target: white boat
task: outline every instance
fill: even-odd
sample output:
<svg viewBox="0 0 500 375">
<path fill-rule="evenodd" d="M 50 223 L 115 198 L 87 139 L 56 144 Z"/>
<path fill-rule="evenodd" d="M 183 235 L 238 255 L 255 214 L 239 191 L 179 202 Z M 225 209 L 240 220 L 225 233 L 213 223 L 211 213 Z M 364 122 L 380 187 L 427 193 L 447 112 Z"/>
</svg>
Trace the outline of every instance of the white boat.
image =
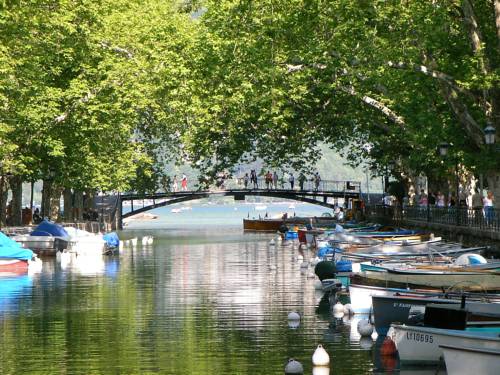
<svg viewBox="0 0 500 375">
<path fill-rule="evenodd" d="M 445 362 L 448 375 L 468 375 L 472 374 L 491 375 L 497 375 L 500 371 L 500 350 L 496 349 L 488 349 L 475 347 L 463 346 L 456 344 L 452 344 L 448 345 L 438 345 L 443 352 Z"/>
<path fill-rule="evenodd" d="M 349 287 L 349 293 L 351 306 L 355 314 L 369 314 L 372 310 L 372 296 L 392 296 L 399 292 L 405 292 L 405 289 L 393 288 L 385 288 L 370 286 L 350 284 Z"/>
<path fill-rule="evenodd" d="M 55 255 L 56 252 L 66 250 L 69 244 L 68 238 L 59 237 L 53 236 L 42 236 L 22 235 L 18 235 L 11 238 L 15 241 L 21 244 L 23 248 L 31 249 L 36 253 L 40 255 Z"/>
<path fill-rule="evenodd" d="M 78 255 L 93 256 L 101 256 L 106 248 L 106 241 L 104 240 L 102 235 L 94 234 L 87 231 L 81 230 L 74 228 L 70 227 L 66 227 L 65 229 L 70 237 L 69 244 L 67 251 Z"/>
<path fill-rule="evenodd" d="M 398 351 L 400 360 L 406 364 L 434 364 L 440 362 L 443 354 L 440 345 L 454 345 L 477 347 L 480 342 L 482 348 L 487 349 L 500 350 L 500 338 L 497 331 L 485 332 L 454 330 L 417 326 L 411 326 L 392 324 L 387 334 L 394 342 Z"/>
</svg>

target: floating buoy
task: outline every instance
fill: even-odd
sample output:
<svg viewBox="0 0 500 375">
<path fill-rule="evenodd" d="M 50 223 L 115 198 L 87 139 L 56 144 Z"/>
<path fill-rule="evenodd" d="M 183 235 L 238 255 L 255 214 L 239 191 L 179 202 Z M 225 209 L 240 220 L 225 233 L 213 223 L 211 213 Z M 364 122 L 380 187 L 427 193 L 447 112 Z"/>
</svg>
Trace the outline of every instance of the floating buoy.
<svg viewBox="0 0 500 375">
<path fill-rule="evenodd" d="M 285 374 L 289 375 L 296 374 L 303 374 L 304 370 L 302 364 L 292 358 L 291 357 L 285 367 Z"/>
<path fill-rule="evenodd" d="M 348 316 L 350 316 L 354 314 L 354 311 L 351 304 L 345 304 L 344 307 L 344 314 Z"/>
<path fill-rule="evenodd" d="M 130 239 L 130 241 L 132 245 L 132 246 L 136 246 L 137 244 L 137 239 L 138 241 L 137 237 Z"/>
<path fill-rule="evenodd" d="M 359 343 L 361 348 L 365 350 L 371 349 L 373 345 L 373 341 L 371 337 L 372 336 L 364 336 L 366 337 L 361 337 Z"/>
<path fill-rule="evenodd" d="M 344 315 L 344 307 L 341 302 L 337 302 L 333 307 L 333 313 L 338 315 L 339 314 Z"/>
<path fill-rule="evenodd" d="M 384 356 L 388 356 L 395 355 L 395 354 L 397 350 L 394 341 L 388 336 L 387 335 L 381 345 L 380 350 L 380 354 Z"/>
<path fill-rule="evenodd" d="M 358 332 L 359 332 L 361 336 L 371 336 L 373 332 L 374 329 L 373 326 L 368 319 L 362 319 L 364 320 L 360 320 L 357 325 Z"/>
<path fill-rule="evenodd" d="M 290 312 L 288 315 L 288 320 L 290 321 L 295 320 L 293 321 L 299 320 L 300 322 L 300 315 L 296 312 Z"/>
<path fill-rule="evenodd" d="M 151 236 L 144 236 L 141 241 L 142 243 L 142 245 L 149 245 L 153 243 L 153 237 Z"/>
<path fill-rule="evenodd" d="M 269 246 L 275 246 L 275 242 L 274 239 L 271 239 L 269 243 Z"/>
<path fill-rule="evenodd" d="M 312 361 L 313 365 L 318 366 L 328 366 L 330 362 L 330 358 L 328 354 L 321 344 L 319 344 L 316 349 L 312 357 Z"/>
<path fill-rule="evenodd" d="M 326 366 L 314 366 L 312 370 L 312 375 L 329 375 L 330 373 L 330 368 Z"/>
</svg>

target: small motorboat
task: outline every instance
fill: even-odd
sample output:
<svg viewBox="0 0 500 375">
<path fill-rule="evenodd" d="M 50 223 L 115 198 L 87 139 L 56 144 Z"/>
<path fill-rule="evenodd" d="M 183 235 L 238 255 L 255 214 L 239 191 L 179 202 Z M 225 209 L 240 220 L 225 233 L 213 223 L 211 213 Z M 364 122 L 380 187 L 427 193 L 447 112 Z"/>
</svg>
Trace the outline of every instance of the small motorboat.
<svg viewBox="0 0 500 375">
<path fill-rule="evenodd" d="M 27 273 L 30 267 L 34 267 L 38 269 L 41 265 L 41 260 L 36 257 L 32 250 L 23 248 L 21 245 L 1 232 L 0 233 L 0 273 L 3 275 L 7 274 L 18 275 Z"/>
<path fill-rule="evenodd" d="M 43 220 L 29 235 L 18 235 L 11 238 L 22 245 L 22 247 L 30 249 L 39 255 L 50 255 L 54 256 L 58 251 L 62 251 L 68 248 L 70 238 L 65 229 L 61 226 L 47 220 Z"/>
</svg>

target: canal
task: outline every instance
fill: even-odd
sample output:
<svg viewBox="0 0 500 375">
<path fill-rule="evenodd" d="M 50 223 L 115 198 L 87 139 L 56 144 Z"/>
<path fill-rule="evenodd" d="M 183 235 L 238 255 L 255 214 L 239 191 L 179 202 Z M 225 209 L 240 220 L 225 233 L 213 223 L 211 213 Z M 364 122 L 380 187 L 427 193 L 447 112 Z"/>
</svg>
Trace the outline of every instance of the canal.
<svg viewBox="0 0 500 375">
<path fill-rule="evenodd" d="M 2 331 L 0 338 L 0 374 L 157 374 L 188 375 L 283 374 L 286 361 L 292 357 L 304 364 L 305 374 L 359 374 L 394 371 L 399 367 L 396 358 L 379 356 L 377 340 L 373 338 L 360 338 L 356 328 L 359 317 L 333 318 L 327 299 L 314 286 L 313 269 L 301 266 L 300 254 L 307 262 L 314 254 L 308 250 L 301 253 L 296 245 L 269 247 L 270 234 L 242 233 L 240 217 L 255 216 L 254 208 L 249 209 L 246 205 L 198 205 L 174 214 L 165 208 L 156 212 L 160 217 L 153 222 L 130 223 L 129 228 L 119 234 L 124 239 L 139 237 L 138 245 L 124 247 L 118 255 L 98 258 L 45 259 L 41 274 L 5 277 L 0 284 L 0 316 Z M 318 344 L 322 344 L 330 355 L 331 362 L 329 370 L 313 368 L 310 358 Z M 321 213 L 324 209 L 298 204 L 293 210 L 299 215 Z M 298 328 L 288 327 L 287 316 L 290 311 L 297 311 L 302 317 Z M 410 369 L 396 373 L 407 374 L 435 374 L 436 370 Z M 288 206 L 274 205 L 268 208 L 269 213 L 292 209 Z M 142 245 L 140 239 L 147 234 L 155 237 L 152 245 Z"/>
</svg>

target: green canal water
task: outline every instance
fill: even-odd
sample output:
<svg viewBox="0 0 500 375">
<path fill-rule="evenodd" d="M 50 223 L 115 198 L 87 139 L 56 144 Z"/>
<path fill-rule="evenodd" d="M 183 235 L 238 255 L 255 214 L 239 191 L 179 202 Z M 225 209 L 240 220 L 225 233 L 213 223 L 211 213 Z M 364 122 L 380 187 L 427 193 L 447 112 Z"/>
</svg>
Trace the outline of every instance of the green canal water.
<svg viewBox="0 0 500 375">
<path fill-rule="evenodd" d="M 221 205 L 200 206 L 174 214 L 168 209 L 158 210 L 159 219 L 153 222 L 131 223 L 128 229 L 119 234 L 123 238 L 139 237 L 137 247 L 124 247 L 119 255 L 99 258 L 75 258 L 61 262 L 55 259 L 45 259 L 41 274 L 0 278 L 0 374 L 159 374 L 192 375 L 283 374 L 287 359 L 292 357 L 304 364 L 305 374 L 362 374 L 376 372 L 388 372 L 406 374 L 436 374 L 431 370 L 397 370 L 397 359 L 380 357 L 376 339 L 359 338 L 356 328 L 358 317 L 336 319 L 331 315 L 328 301 L 314 287 L 314 278 L 307 278 L 312 269 L 301 268 L 298 258 L 299 250 L 294 246 L 269 247 L 270 234 L 242 233 L 241 217 L 254 214 L 254 207 Z M 322 344 L 331 356 L 330 370 L 312 368 L 311 357 L 317 344 Z M 289 328 L 286 315 L 292 311 L 298 311 L 302 317 L 299 328 Z M 317 214 L 325 210 L 296 205 L 297 214 Z M 143 235 L 154 235 L 154 245 L 142 245 L 140 240 Z M 288 210 L 287 206 L 272 205 L 269 212 Z M 305 250 L 304 260 L 314 255 Z"/>
</svg>

